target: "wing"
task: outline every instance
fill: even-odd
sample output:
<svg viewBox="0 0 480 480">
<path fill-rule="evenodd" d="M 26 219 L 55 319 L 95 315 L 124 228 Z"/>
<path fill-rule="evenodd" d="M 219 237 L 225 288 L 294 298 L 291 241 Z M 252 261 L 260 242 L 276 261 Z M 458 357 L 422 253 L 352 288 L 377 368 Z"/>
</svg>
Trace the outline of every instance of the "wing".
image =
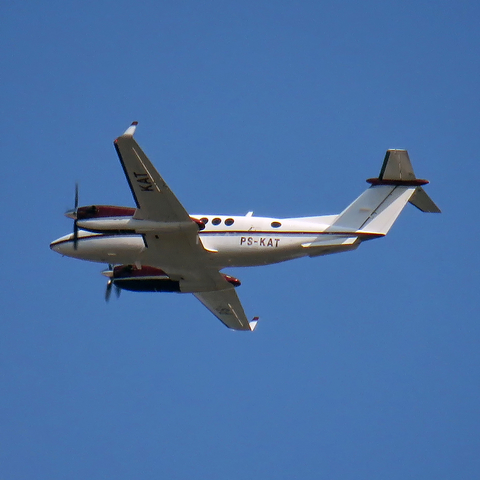
<svg viewBox="0 0 480 480">
<path fill-rule="evenodd" d="M 142 258 L 142 263 L 163 269 L 172 280 L 179 281 L 181 292 L 192 293 L 218 318 L 229 328 L 249 331 L 255 329 L 257 318 L 249 323 L 234 288 L 216 268 L 210 266 L 211 253 L 205 250 L 198 236 L 198 227 L 133 138 L 137 122 L 133 122 L 123 135 L 117 138 L 114 144 L 137 206 L 134 218 L 138 219 L 180 224 L 192 224 L 192 228 L 180 228 L 167 234 L 148 233 L 143 235 L 146 248 Z"/>
<path fill-rule="evenodd" d="M 195 269 L 208 264 L 207 253 L 198 238 L 198 227 L 165 182 L 133 137 L 138 122 L 133 122 L 123 135 L 117 138 L 114 143 L 116 149 L 137 206 L 134 218 L 138 219 L 169 223 L 174 223 L 180 227 L 167 234 L 147 234 L 143 235 L 147 251 L 141 262 L 164 268 L 169 266 L 172 271 L 188 265 L 189 269 Z"/>
<path fill-rule="evenodd" d="M 190 293 L 201 291 L 221 290 L 232 286 L 219 271 L 216 267 L 210 266 L 210 254 L 205 250 L 200 242 L 196 242 L 197 234 L 193 235 L 187 231 L 178 233 L 164 234 L 157 235 L 153 233 L 144 234 L 144 239 L 146 247 L 142 257 L 142 263 L 160 268 L 167 273 L 172 280 L 179 281 L 181 292 Z"/>
<path fill-rule="evenodd" d="M 138 122 L 133 122 L 123 135 L 117 138 L 114 143 L 118 155 L 137 206 L 136 219 L 170 222 L 192 221 L 186 211 L 134 139 L 133 136 Z"/>
<path fill-rule="evenodd" d="M 194 293 L 195 297 L 221 321 L 228 327 L 235 330 L 253 331 L 259 318 L 255 317 L 250 323 L 247 319 L 244 311 L 236 292 L 233 287 L 224 290 L 196 293 Z"/>
<path fill-rule="evenodd" d="M 220 320 L 230 329 L 253 331 L 258 319 L 249 322 L 235 290 L 222 273 L 217 268 L 209 266 L 209 253 L 204 250 L 201 244 L 194 244 L 187 235 L 176 234 L 172 236 L 148 234 L 145 237 L 147 248 L 145 254 L 146 263 L 150 265 L 158 265 L 166 272 L 171 279 L 179 282 L 181 293 L 192 293 Z"/>
</svg>

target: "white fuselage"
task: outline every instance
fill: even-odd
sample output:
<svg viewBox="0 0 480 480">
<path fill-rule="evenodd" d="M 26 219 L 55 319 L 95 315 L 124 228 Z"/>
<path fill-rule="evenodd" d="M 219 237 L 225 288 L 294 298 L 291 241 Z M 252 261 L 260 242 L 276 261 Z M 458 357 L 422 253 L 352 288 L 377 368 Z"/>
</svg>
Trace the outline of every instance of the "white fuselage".
<svg viewBox="0 0 480 480">
<path fill-rule="evenodd" d="M 221 269 L 225 267 L 266 265 L 311 255 L 313 250 L 308 246 L 315 245 L 315 256 L 330 252 L 333 247 L 348 247 L 345 234 L 341 235 L 331 231 L 326 231 L 338 216 L 331 216 L 279 219 L 249 216 L 201 215 L 192 215 L 192 217 L 203 220 L 206 224 L 204 229 L 198 235 L 203 247 L 209 252 L 211 265 Z M 80 229 L 76 251 L 74 247 L 72 234 L 60 238 L 51 243 L 51 248 L 60 254 L 88 261 L 115 264 L 151 264 L 151 260 L 147 257 L 147 250 L 142 234 L 92 233 Z M 169 232 L 159 232 L 159 235 L 169 235 Z M 165 265 L 151 265 L 161 268 Z"/>
</svg>

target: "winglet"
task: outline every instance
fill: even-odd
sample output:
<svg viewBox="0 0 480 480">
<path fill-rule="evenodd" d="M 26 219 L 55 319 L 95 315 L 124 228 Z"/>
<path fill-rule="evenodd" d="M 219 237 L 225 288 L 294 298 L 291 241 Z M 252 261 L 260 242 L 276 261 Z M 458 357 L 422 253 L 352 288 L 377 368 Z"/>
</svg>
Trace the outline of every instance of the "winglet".
<svg viewBox="0 0 480 480">
<path fill-rule="evenodd" d="M 127 129 L 122 136 L 134 137 L 132 136 L 134 135 L 138 122 L 136 121 L 134 121 Z"/>
<path fill-rule="evenodd" d="M 253 331 L 254 331 L 257 325 L 259 318 L 260 317 L 254 317 L 252 321 L 249 322 L 250 330 Z"/>
</svg>

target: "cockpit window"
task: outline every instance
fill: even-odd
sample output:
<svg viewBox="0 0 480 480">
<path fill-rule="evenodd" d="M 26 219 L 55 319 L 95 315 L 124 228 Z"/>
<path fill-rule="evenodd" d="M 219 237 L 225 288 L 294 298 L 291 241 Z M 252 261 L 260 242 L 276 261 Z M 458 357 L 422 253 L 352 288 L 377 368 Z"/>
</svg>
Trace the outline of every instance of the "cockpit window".
<svg viewBox="0 0 480 480">
<path fill-rule="evenodd" d="M 221 223 L 221 219 L 217 217 L 212 220 L 212 224 L 215 225 L 215 226 L 220 224 Z"/>
<path fill-rule="evenodd" d="M 225 220 L 225 225 L 229 226 L 233 225 L 234 221 L 234 219 L 230 218 L 229 218 Z"/>
<path fill-rule="evenodd" d="M 277 221 L 275 221 L 271 223 L 271 227 L 276 228 L 277 228 L 281 227 L 281 223 Z"/>
</svg>

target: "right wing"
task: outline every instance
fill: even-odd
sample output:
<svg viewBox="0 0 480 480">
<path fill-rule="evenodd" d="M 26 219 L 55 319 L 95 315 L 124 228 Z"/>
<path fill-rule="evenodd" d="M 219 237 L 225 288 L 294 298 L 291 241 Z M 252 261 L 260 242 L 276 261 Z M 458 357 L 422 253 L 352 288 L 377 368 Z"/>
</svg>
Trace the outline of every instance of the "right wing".
<svg viewBox="0 0 480 480">
<path fill-rule="evenodd" d="M 245 313 L 236 292 L 233 287 L 223 290 L 206 292 L 194 293 L 195 297 L 221 321 L 228 327 L 235 330 L 254 331 L 258 320 L 258 316 L 249 322 L 246 317 Z"/>
</svg>

